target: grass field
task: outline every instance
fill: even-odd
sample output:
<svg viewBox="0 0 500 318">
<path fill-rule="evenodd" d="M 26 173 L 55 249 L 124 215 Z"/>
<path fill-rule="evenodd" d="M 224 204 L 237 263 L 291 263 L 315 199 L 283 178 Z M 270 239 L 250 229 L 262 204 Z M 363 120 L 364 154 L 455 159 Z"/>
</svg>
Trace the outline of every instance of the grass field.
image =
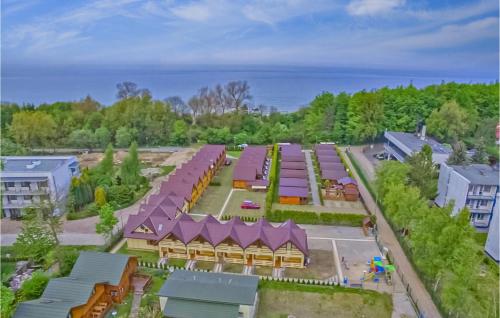
<svg viewBox="0 0 500 318">
<path fill-rule="evenodd" d="M 232 150 L 234 151 L 227 151 L 227 155 L 232 157 L 239 158 L 241 155 L 242 151 L 236 151 Z"/>
<path fill-rule="evenodd" d="M 117 252 L 117 253 L 124 254 L 133 255 L 138 257 L 138 260 L 147 262 L 156 263 L 158 262 L 159 258 L 158 252 L 150 251 L 146 251 L 128 250 L 127 246 L 123 245 Z"/>
<path fill-rule="evenodd" d="M 265 211 L 265 206 L 266 192 L 252 192 L 244 190 L 242 191 L 234 191 L 228 204 L 224 212 L 224 215 L 239 216 L 260 217 L 264 215 Z M 240 206 L 244 200 L 250 200 L 256 203 L 260 204 L 261 208 L 256 210 L 248 209 L 242 209 Z"/>
<path fill-rule="evenodd" d="M 286 268 L 284 275 L 286 277 L 298 278 L 313 279 L 326 279 L 330 278 L 336 274 L 334 262 L 333 255 L 331 251 L 319 250 L 309 250 L 310 256 L 311 261 L 307 268 L 302 269 L 290 268 Z"/>
<path fill-rule="evenodd" d="M 272 267 L 268 266 L 255 266 L 254 274 L 256 275 L 263 276 L 272 276 Z"/>
<path fill-rule="evenodd" d="M 215 264 L 214 262 L 204 261 L 196 261 L 195 268 L 200 269 L 206 270 L 210 270 L 210 271 L 214 268 Z"/>
<path fill-rule="evenodd" d="M 15 262 L 2 262 L 1 267 L 1 279 L 2 283 L 7 281 L 14 272 L 15 272 L 16 264 Z"/>
<path fill-rule="evenodd" d="M 213 181 L 220 182 L 219 186 L 212 185 L 207 187 L 200 200 L 196 204 L 192 210 L 192 213 L 196 213 L 218 215 L 224 203 L 232 188 L 232 178 L 233 172 L 236 162 L 234 162 L 229 166 L 225 166 L 221 169 L 213 180 Z"/>
<path fill-rule="evenodd" d="M 322 317 L 368 317 L 387 318 L 391 317 L 392 311 L 392 300 L 390 294 L 383 294 L 372 291 L 326 286 L 313 286 L 276 282 L 264 281 L 260 283 L 259 296 L 260 301 L 258 309 L 257 318 L 286 317 L 290 315 L 297 317 L 319 318 Z"/>
</svg>

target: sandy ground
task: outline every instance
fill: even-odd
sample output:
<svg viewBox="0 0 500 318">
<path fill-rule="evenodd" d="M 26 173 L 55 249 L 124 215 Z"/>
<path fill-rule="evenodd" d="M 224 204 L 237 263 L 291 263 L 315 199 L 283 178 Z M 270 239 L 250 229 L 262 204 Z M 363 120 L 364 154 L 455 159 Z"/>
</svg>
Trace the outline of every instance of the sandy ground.
<svg viewBox="0 0 500 318">
<path fill-rule="evenodd" d="M 148 166 L 155 167 L 166 165 L 169 165 L 168 160 L 172 155 L 172 153 L 164 152 L 139 152 L 139 158 L 142 163 Z M 90 168 L 94 167 L 104 158 L 104 153 L 100 152 L 93 152 L 91 153 L 84 153 L 77 156 L 80 163 L 81 168 L 89 167 Z M 114 153 L 114 164 L 121 164 L 126 156 L 128 152 L 123 150 L 120 150 Z M 173 161 L 177 160 L 176 158 L 182 159 L 184 155 L 189 155 L 191 148 L 186 148 L 186 149 L 173 154 L 177 154 Z"/>
</svg>

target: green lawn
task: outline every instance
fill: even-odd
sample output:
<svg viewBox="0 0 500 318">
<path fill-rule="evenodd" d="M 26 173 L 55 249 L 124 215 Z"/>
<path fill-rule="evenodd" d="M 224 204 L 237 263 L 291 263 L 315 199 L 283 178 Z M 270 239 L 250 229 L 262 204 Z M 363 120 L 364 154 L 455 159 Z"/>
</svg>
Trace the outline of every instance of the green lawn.
<svg viewBox="0 0 500 318">
<path fill-rule="evenodd" d="M 233 150 L 231 151 L 227 151 L 227 155 L 232 157 L 239 158 L 242 152 L 242 151 Z"/>
<path fill-rule="evenodd" d="M 368 317 L 387 318 L 391 317 L 392 311 L 392 299 L 390 295 L 371 291 L 329 286 L 315 286 L 277 282 L 261 281 L 259 285 L 259 297 L 260 301 L 257 314 L 258 318 L 285 317 L 291 315 L 298 317 L 318 318 L 323 317 Z"/>
<path fill-rule="evenodd" d="M 7 281 L 10 277 L 15 271 L 16 263 L 14 262 L 2 262 L 1 267 L 1 279 L 2 283 Z"/>
<path fill-rule="evenodd" d="M 141 307 L 150 305 L 159 300 L 158 296 L 156 294 L 158 293 L 168 276 L 168 271 L 159 270 L 144 268 L 139 271 L 140 274 L 146 274 L 152 276 L 152 282 L 151 284 L 144 294 L 141 303 Z"/>
<path fill-rule="evenodd" d="M 272 276 L 272 267 L 270 266 L 255 266 L 254 274 L 256 275 L 263 276 Z"/>
<path fill-rule="evenodd" d="M 138 260 L 147 262 L 156 263 L 158 262 L 159 258 L 158 252 L 152 251 L 147 251 L 129 250 L 126 245 L 124 245 L 116 252 L 119 253 L 124 254 L 133 255 L 138 257 Z"/>
<path fill-rule="evenodd" d="M 309 265 L 305 268 L 301 269 L 295 268 L 286 268 L 284 275 L 286 277 L 298 278 L 311 279 L 326 279 L 330 278 L 335 275 L 335 267 L 332 252 L 323 250 L 309 250 L 309 254 L 311 261 Z"/>
<path fill-rule="evenodd" d="M 117 318 L 126 318 L 129 316 L 131 308 L 133 296 L 133 292 L 129 292 L 129 293 L 122 303 L 120 304 L 115 305 L 114 307 L 117 312 Z"/>
<path fill-rule="evenodd" d="M 236 273 L 242 273 L 243 269 L 243 264 L 225 263 L 223 266 L 223 272 Z"/>
<path fill-rule="evenodd" d="M 234 163 L 229 166 L 223 166 L 216 176 L 212 181 L 220 182 L 220 186 L 211 185 L 207 187 L 201 198 L 197 203 L 192 210 L 192 213 L 196 213 L 218 215 L 224 203 L 232 188 L 232 180 L 233 172 L 236 162 L 232 162 Z"/>
<path fill-rule="evenodd" d="M 181 267 L 185 267 L 186 261 L 185 259 L 169 259 L 168 261 L 168 265 L 171 266 Z"/>
<path fill-rule="evenodd" d="M 160 175 L 163 176 L 167 175 L 168 174 L 176 168 L 176 166 L 174 165 L 166 165 L 168 166 L 163 166 L 161 167 L 161 171 Z"/>
<path fill-rule="evenodd" d="M 224 212 L 224 215 L 239 216 L 260 217 L 264 215 L 265 211 L 265 206 L 266 192 L 252 192 L 244 190 L 242 191 L 234 191 L 228 204 Z M 261 208 L 256 210 L 248 209 L 242 209 L 240 206 L 244 200 L 250 200 L 256 203 L 260 204 Z"/>
</svg>

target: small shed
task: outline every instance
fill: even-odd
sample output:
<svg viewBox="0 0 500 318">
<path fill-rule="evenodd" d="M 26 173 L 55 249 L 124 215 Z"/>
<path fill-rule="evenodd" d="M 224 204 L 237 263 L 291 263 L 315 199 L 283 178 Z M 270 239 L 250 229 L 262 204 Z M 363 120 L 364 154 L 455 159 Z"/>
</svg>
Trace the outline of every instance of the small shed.
<svg viewBox="0 0 500 318">
<path fill-rule="evenodd" d="M 307 204 L 308 196 L 308 190 L 307 188 L 297 187 L 292 187 L 280 186 L 279 189 L 279 203 L 284 204 L 289 204 L 296 205 Z"/>
</svg>

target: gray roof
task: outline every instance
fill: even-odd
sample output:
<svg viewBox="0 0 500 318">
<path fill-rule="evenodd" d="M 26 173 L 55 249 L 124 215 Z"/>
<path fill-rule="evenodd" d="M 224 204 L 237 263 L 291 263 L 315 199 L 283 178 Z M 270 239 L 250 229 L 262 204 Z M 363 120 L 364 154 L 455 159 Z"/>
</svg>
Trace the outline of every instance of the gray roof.
<svg viewBox="0 0 500 318">
<path fill-rule="evenodd" d="M 82 251 L 75 264 L 71 272 L 70 277 L 75 278 L 79 278 L 96 283 L 103 282 L 107 282 L 111 285 L 117 286 L 120 282 L 123 273 L 130 257 L 130 255 L 122 254 L 115 254 L 99 252 L 86 251 Z"/>
<path fill-rule="evenodd" d="M 192 300 L 188 300 L 173 298 L 168 298 L 163 312 L 165 316 L 176 318 L 237 318 L 239 314 L 239 305 L 235 304 L 228 304 L 208 302 Z"/>
<path fill-rule="evenodd" d="M 442 154 L 449 154 L 453 151 L 449 148 L 444 146 L 433 138 L 427 136 L 424 140 L 412 133 L 388 131 L 386 130 L 385 134 L 392 137 L 396 139 L 407 147 L 413 152 L 419 152 L 423 146 L 423 145 L 428 144 L 432 149 L 433 153 Z"/>
<path fill-rule="evenodd" d="M 106 282 L 112 285 L 119 285 L 120 280 L 130 255 L 82 251 L 69 277 L 55 278 L 50 280 L 40 299 L 20 303 L 17 308 L 13 318 L 66 318 L 72 308 L 85 304 L 91 296 L 96 283 L 102 283 Z"/>
<path fill-rule="evenodd" d="M 232 274 L 204 272 L 197 272 L 181 270 L 176 270 L 171 274 L 158 293 L 159 296 L 169 297 L 169 301 L 173 298 L 189 300 L 241 305 L 239 304 L 254 305 L 258 282 L 258 276 L 253 276 Z"/>
<path fill-rule="evenodd" d="M 94 283 L 79 280 L 68 277 L 56 278 L 50 280 L 40 299 L 20 303 L 15 313 L 14 318 L 41 318 L 45 317 L 58 318 L 66 318 L 71 308 L 85 304 L 91 296 L 94 289 Z"/>
<path fill-rule="evenodd" d="M 62 156 L 41 156 L 21 157 L 18 156 L 14 157 L 0 157 L 4 164 L 2 172 L 49 172 L 54 170 L 63 165 L 68 161 L 76 161 L 76 157 L 72 156 L 60 157 Z M 28 168 L 31 164 L 33 168 Z"/>
<path fill-rule="evenodd" d="M 492 167 L 486 164 L 471 164 L 466 166 L 456 165 L 451 165 L 452 168 L 458 173 L 470 181 L 471 184 L 476 185 L 499 185 L 499 170 Z"/>
</svg>

